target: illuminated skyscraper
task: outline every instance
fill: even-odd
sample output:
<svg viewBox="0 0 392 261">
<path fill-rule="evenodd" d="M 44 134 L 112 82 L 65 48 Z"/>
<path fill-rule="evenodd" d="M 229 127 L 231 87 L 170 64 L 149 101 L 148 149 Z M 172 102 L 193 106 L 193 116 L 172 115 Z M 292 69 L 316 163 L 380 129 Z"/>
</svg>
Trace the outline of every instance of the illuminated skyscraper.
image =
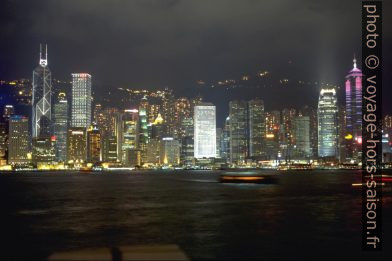
<svg viewBox="0 0 392 261">
<path fill-rule="evenodd" d="M 336 92 L 335 89 L 321 89 L 318 104 L 318 157 L 338 157 L 338 120 L 337 116 L 338 112 Z"/>
<path fill-rule="evenodd" d="M 230 156 L 230 119 L 228 116 L 225 120 L 224 128 L 223 128 L 220 141 L 221 141 L 220 150 L 220 157 L 228 161 Z"/>
<path fill-rule="evenodd" d="M 103 115 L 101 114 L 103 113 L 102 106 L 101 104 L 95 104 L 93 108 L 93 114 L 92 118 L 93 122 L 95 122 L 100 128 L 100 124 L 102 120 Z"/>
<path fill-rule="evenodd" d="M 361 156 L 362 128 L 362 79 L 363 75 L 361 71 L 357 66 L 355 56 L 353 62 L 353 68 L 348 74 L 345 78 L 345 84 L 346 106 L 346 136 L 352 138 L 346 141 L 347 146 L 346 147 L 347 158 L 351 158 L 358 161 L 360 160 Z"/>
<path fill-rule="evenodd" d="M 251 158 L 260 159 L 264 154 L 265 132 L 266 128 L 265 123 L 264 104 L 263 100 L 255 99 L 248 102 L 249 118 L 249 155 Z"/>
<path fill-rule="evenodd" d="M 88 128 L 91 123 L 91 75 L 86 73 L 72 73 L 72 106 L 71 127 L 79 127 Z"/>
<path fill-rule="evenodd" d="M 149 140 L 147 124 L 148 119 L 147 116 L 147 112 L 145 108 L 141 106 L 139 108 L 139 133 L 138 131 L 139 137 L 139 148 L 141 152 L 141 162 L 143 162 L 143 163 L 147 161 L 147 155 L 146 151 L 148 142 Z"/>
<path fill-rule="evenodd" d="M 164 137 L 160 142 L 160 164 L 163 165 L 170 166 L 174 166 L 179 165 L 180 161 L 180 145 L 179 141 L 174 139 L 170 137 Z"/>
<path fill-rule="evenodd" d="M 309 135 L 311 152 L 311 156 L 313 157 L 317 157 L 318 151 L 318 144 L 317 140 L 318 132 L 317 111 L 315 108 L 306 105 L 302 107 L 300 111 L 300 115 L 309 117 Z"/>
<path fill-rule="evenodd" d="M 193 164 L 194 156 L 194 121 L 192 117 L 187 117 L 182 120 L 181 128 L 181 132 L 180 136 L 182 137 L 181 140 L 181 163 L 185 166 L 189 166 Z"/>
<path fill-rule="evenodd" d="M 266 113 L 266 134 L 265 136 L 267 159 L 273 160 L 277 160 L 280 155 L 279 149 L 280 137 L 280 133 L 281 125 L 280 121 L 281 115 L 280 111 L 274 111 Z"/>
<path fill-rule="evenodd" d="M 181 125 L 183 120 L 190 117 L 191 109 L 191 104 L 188 98 L 182 97 L 183 98 L 179 98 L 174 101 L 174 108 L 172 118 L 173 116 L 173 123 L 175 127 L 173 135 L 174 134 L 177 138 L 181 138 L 183 137 L 181 131 Z"/>
<path fill-rule="evenodd" d="M 361 130 L 362 122 L 362 80 L 363 74 L 359 68 L 357 68 L 356 60 L 354 57 L 353 64 L 353 68 L 346 77 L 345 85 L 346 103 L 347 131 L 352 135 L 355 140 L 362 136 L 362 128 Z"/>
<path fill-rule="evenodd" d="M 7 157 L 7 153 L 8 149 L 7 149 L 8 131 L 7 127 L 8 128 L 6 123 L 0 121 L 0 166 L 6 165 Z"/>
<path fill-rule="evenodd" d="M 102 142 L 102 157 L 104 162 L 115 162 L 118 160 L 117 155 L 117 138 L 113 136 L 108 136 L 110 137 L 104 137 L 103 141 Z"/>
<path fill-rule="evenodd" d="M 10 117 L 15 114 L 14 113 L 14 106 L 12 105 L 5 105 L 3 111 L 3 116 L 2 120 L 0 117 L 0 166 L 6 164 L 7 160 L 8 146 L 7 147 L 8 141 L 9 121 Z"/>
<path fill-rule="evenodd" d="M 213 104 L 209 103 L 202 103 L 194 107 L 194 158 L 211 158 L 216 157 L 216 108 Z"/>
<path fill-rule="evenodd" d="M 51 109 L 52 101 L 51 102 L 52 94 L 52 80 L 51 73 L 48 67 L 47 52 L 47 46 L 45 46 L 45 57 L 43 57 L 41 44 L 40 46 L 40 58 L 38 67 L 33 71 L 33 78 L 32 83 L 33 87 L 32 94 L 32 137 L 47 137 L 51 136 L 52 132 L 52 113 Z"/>
<path fill-rule="evenodd" d="M 101 150 L 101 133 L 97 125 L 97 124 L 94 123 L 88 128 L 87 133 L 87 161 L 92 163 L 96 163 L 102 161 Z"/>
<path fill-rule="evenodd" d="M 54 163 L 56 158 L 55 149 L 55 138 L 53 137 L 36 137 L 32 139 L 32 161 L 33 165 L 39 167 L 40 164 L 49 164 Z"/>
<path fill-rule="evenodd" d="M 6 121 L 10 116 L 14 115 L 15 109 L 14 111 L 14 106 L 12 105 L 5 105 L 4 108 L 3 113 L 3 117 Z"/>
<path fill-rule="evenodd" d="M 237 100 L 229 103 L 230 132 L 230 159 L 232 163 L 244 163 L 248 155 L 248 131 L 247 108 L 247 101 L 239 101 Z"/>
<path fill-rule="evenodd" d="M 58 161 L 65 162 L 67 157 L 67 141 L 68 119 L 68 102 L 65 93 L 59 93 L 57 102 L 54 105 L 53 109 L 54 131 L 54 135 L 56 139 L 56 156 Z"/>
<path fill-rule="evenodd" d="M 148 119 L 149 123 L 153 123 L 157 117 L 160 112 L 161 108 L 161 105 L 157 104 L 149 104 L 148 107 Z"/>
<path fill-rule="evenodd" d="M 86 129 L 83 127 L 72 127 L 68 129 L 67 142 L 67 160 L 72 162 L 75 163 L 82 163 L 86 162 L 87 156 L 87 151 L 86 144 L 87 146 L 86 135 Z"/>
<path fill-rule="evenodd" d="M 293 157 L 298 158 L 307 158 L 311 156 L 310 137 L 310 117 L 308 116 L 304 116 L 300 115 L 300 116 L 295 117 L 293 121 L 293 140 L 294 144 L 293 153 Z"/>
<path fill-rule="evenodd" d="M 129 162 L 129 156 L 134 155 L 129 151 L 134 151 L 138 149 L 139 143 L 139 114 L 137 109 L 128 109 L 124 111 L 122 117 L 120 135 L 121 155 L 123 163 Z"/>
<path fill-rule="evenodd" d="M 28 158 L 29 146 L 28 144 L 29 140 L 29 125 L 28 118 L 23 116 L 18 115 L 10 116 L 9 123 L 9 130 L 8 153 L 8 164 L 13 165 L 25 165 L 30 162 Z"/>
</svg>

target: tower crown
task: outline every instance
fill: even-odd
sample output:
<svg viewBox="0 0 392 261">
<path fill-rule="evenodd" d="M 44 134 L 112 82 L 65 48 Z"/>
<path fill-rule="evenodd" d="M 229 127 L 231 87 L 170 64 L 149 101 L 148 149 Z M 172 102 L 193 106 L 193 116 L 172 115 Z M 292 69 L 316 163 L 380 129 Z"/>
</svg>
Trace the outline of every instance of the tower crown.
<svg viewBox="0 0 392 261">
<path fill-rule="evenodd" d="M 40 43 L 40 56 L 39 65 L 43 67 L 46 67 L 48 63 L 47 56 L 47 46 L 45 43 L 45 57 L 43 58 L 42 50 L 42 46 Z"/>
</svg>

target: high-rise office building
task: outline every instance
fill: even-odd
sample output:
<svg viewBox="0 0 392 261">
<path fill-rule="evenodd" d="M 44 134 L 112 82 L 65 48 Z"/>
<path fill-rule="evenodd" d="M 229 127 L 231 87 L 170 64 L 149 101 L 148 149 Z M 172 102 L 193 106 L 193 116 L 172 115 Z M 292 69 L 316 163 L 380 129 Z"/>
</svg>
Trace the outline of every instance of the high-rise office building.
<svg viewBox="0 0 392 261">
<path fill-rule="evenodd" d="M 121 119 L 120 139 L 122 163 L 129 162 L 129 157 L 126 155 L 130 156 L 135 155 L 128 151 L 133 151 L 138 150 L 139 142 L 139 113 L 137 109 L 128 109 L 123 112 Z"/>
<path fill-rule="evenodd" d="M 317 157 L 318 151 L 318 143 L 317 141 L 318 131 L 317 110 L 314 108 L 307 105 L 306 105 L 301 108 L 299 115 L 300 114 L 301 116 L 305 116 L 309 117 L 310 124 L 309 131 L 310 143 L 311 153 L 311 157 Z"/>
<path fill-rule="evenodd" d="M 149 104 L 148 107 L 148 121 L 149 123 L 153 123 L 160 113 L 161 109 L 161 105 L 159 104 Z"/>
<path fill-rule="evenodd" d="M 152 138 L 147 145 L 147 163 L 155 165 L 159 164 L 160 160 L 160 140 L 155 138 Z M 193 157 L 193 154 L 192 155 Z"/>
<path fill-rule="evenodd" d="M 56 156 L 57 160 L 61 162 L 65 162 L 67 158 L 67 141 L 68 119 L 68 102 L 65 93 L 61 92 L 58 94 L 57 102 L 54 104 L 53 109 L 54 135 L 56 140 Z"/>
<path fill-rule="evenodd" d="M 230 158 L 230 119 L 228 116 L 225 120 L 224 127 L 222 131 L 222 136 L 220 140 L 221 141 L 220 152 L 220 157 L 226 160 L 227 162 Z"/>
<path fill-rule="evenodd" d="M 293 157 L 298 158 L 308 158 L 311 156 L 310 135 L 310 117 L 308 116 L 304 116 L 300 115 L 300 116 L 295 117 L 293 121 L 293 132 L 294 150 Z"/>
<path fill-rule="evenodd" d="M 353 68 L 348 74 L 345 79 L 346 108 L 347 126 L 347 131 L 352 135 L 354 139 L 362 136 L 362 128 L 361 130 L 362 122 L 362 79 L 363 75 L 360 69 L 357 67 L 356 60 L 354 57 L 353 64 Z"/>
<path fill-rule="evenodd" d="M 181 139 L 181 163 L 185 166 L 189 166 L 193 164 L 194 154 L 194 122 L 193 117 L 187 117 L 182 120 L 181 127 L 180 135 Z"/>
<path fill-rule="evenodd" d="M 40 45 L 40 58 L 38 67 L 33 71 L 33 76 L 32 83 L 33 87 L 32 92 L 32 137 L 50 137 L 52 133 L 52 79 L 51 72 L 48 67 L 47 50 L 47 46 L 45 46 L 45 56 L 43 56 L 42 48 Z"/>
<path fill-rule="evenodd" d="M 175 122 L 173 117 L 174 113 L 174 97 L 172 91 L 172 90 L 165 88 L 164 93 L 162 100 L 161 115 L 164 121 L 166 126 L 165 126 L 167 134 L 171 136 L 174 134 L 175 130 Z"/>
<path fill-rule="evenodd" d="M 216 108 L 213 104 L 209 103 L 202 103 L 194 107 L 194 158 L 212 158 L 216 157 Z"/>
<path fill-rule="evenodd" d="M 280 144 L 282 152 L 282 156 L 287 160 L 291 160 L 293 149 L 294 140 L 293 133 L 293 121 L 297 114 L 295 109 L 291 108 L 292 109 L 283 109 L 281 113 L 281 125 L 280 132 L 281 136 L 280 138 L 281 144 Z"/>
<path fill-rule="evenodd" d="M 220 158 L 221 152 L 221 146 L 222 142 L 221 142 L 223 130 L 222 128 L 216 128 L 216 157 Z"/>
<path fill-rule="evenodd" d="M 103 114 L 103 110 L 102 105 L 98 103 L 99 104 L 95 104 L 93 108 L 93 113 L 92 118 L 93 122 L 95 122 L 99 127 L 102 120 Z"/>
<path fill-rule="evenodd" d="M 172 114 L 173 119 L 173 123 L 175 128 L 174 131 L 174 136 L 178 138 L 182 138 L 181 128 L 182 122 L 184 119 L 192 117 L 191 116 L 191 104 L 188 98 L 182 97 L 177 99 L 174 101 L 173 116 Z"/>
<path fill-rule="evenodd" d="M 117 127 L 117 121 L 119 120 L 119 116 L 120 112 L 117 108 L 105 108 L 102 112 L 102 113 L 101 117 L 98 117 L 98 120 L 97 124 L 101 131 L 103 136 L 116 137 L 117 135 L 117 130 L 116 125 Z"/>
<path fill-rule="evenodd" d="M 14 109 L 13 105 L 8 104 L 4 106 L 3 111 L 2 120 L 0 117 L 0 166 L 4 165 L 7 163 L 8 153 L 8 139 L 9 123 L 9 119 L 13 114 L 14 116 Z"/>
<path fill-rule="evenodd" d="M 82 127 L 72 127 L 68 129 L 67 142 L 67 160 L 72 162 L 75 163 L 82 163 L 86 162 L 87 158 L 87 147 L 86 128 Z"/>
<path fill-rule="evenodd" d="M 7 119 L 15 113 L 14 107 L 15 106 L 11 105 L 8 104 L 4 106 L 3 113 L 3 118 L 6 120 Z"/>
<path fill-rule="evenodd" d="M 230 101 L 229 106 L 230 130 L 230 161 L 233 163 L 244 163 L 248 155 L 248 130 L 247 107 L 247 101 L 242 101 L 237 100 L 235 101 Z"/>
<path fill-rule="evenodd" d="M 50 137 L 36 137 L 32 138 L 32 161 L 33 165 L 39 167 L 39 164 L 51 164 L 55 162 L 56 158 L 55 149 L 55 145 L 56 141 L 54 136 Z"/>
<path fill-rule="evenodd" d="M 161 165 L 172 166 L 176 166 L 180 164 L 180 144 L 178 140 L 176 140 L 171 137 L 164 137 L 160 142 L 160 163 Z"/>
<path fill-rule="evenodd" d="M 72 94 L 71 127 L 79 127 L 88 128 L 91 124 L 91 104 L 92 100 L 91 93 L 91 75 L 86 73 L 72 73 Z"/>
<path fill-rule="evenodd" d="M 94 123 L 88 128 L 87 133 L 87 161 L 92 163 L 96 163 L 102 161 L 101 148 L 101 133 L 99 129 L 97 124 Z"/>
<path fill-rule="evenodd" d="M 267 159 L 273 160 L 277 160 L 280 154 L 280 146 L 279 148 L 280 142 L 281 124 L 280 119 L 281 114 L 280 111 L 272 111 L 266 113 L 266 126 L 265 145 L 267 157 Z"/>
<path fill-rule="evenodd" d="M 24 116 L 16 115 L 12 115 L 9 120 L 9 129 L 8 134 L 9 132 L 8 149 L 8 164 L 13 165 L 25 165 L 31 162 L 28 160 L 29 147 L 29 125 L 28 118 Z"/>
<path fill-rule="evenodd" d="M 0 120 L 0 166 L 6 165 L 7 159 L 8 147 L 7 149 L 8 131 L 8 127 L 5 122 L 1 122 Z"/>
<path fill-rule="evenodd" d="M 117 157 L 117 138 L 114 136 L 110 136 L 112 137 L 103 137 L 102 144 L 102 157 L 104 162 L 117 162 L 118 158 Z"/>
<path fill-rule="evenodd" d="M 318 104 L 318 157 L 325 157 L 338 158 L 338 120 L 337 116 L 338 112 L 336 92 L 335 89 L 321 89 Z"/>
<path fill-rule="evenodd" d="M 264 104 L 263 100 L 259 99 L 255 99 L 248 102 L 249 124 L 248 122 L 249 130 L 249 156 L 254 159 L 261 159 L 264 155 L 265 150 L 264 145 L 265 133 L 266 127 L 265 123 Z"/>
<path fill-rule="evenodd" d="M 147 155 L 146 151 L 147 145 L 149 141 L 148 128 L 147 124 L 148 124 L 147 120 L 148 122 L 147 112 L 145 108 L 140 106 L 139 109 L 139 133 L 138 131 L 139 137 L 138 136 L 139 143 L 139 147 L 141 155 L 141 162 L 143 163 L 147 161 Z"/>
<path fill-rule="evenodd" d="M 362 123 L 362 81 L 363 75 L 361 71 L 357 66 L 356 60 L 354 56 L 353 64 L 353 68 L 348 74 L 345 78 L 345 82 L 346 118 L 346 137 L 353 137 L 350 139 L 345 141 L 346 145 L 346 150 L 347 158 L 351 158 L 352 160 L 361 161 Z"/>
</svg>

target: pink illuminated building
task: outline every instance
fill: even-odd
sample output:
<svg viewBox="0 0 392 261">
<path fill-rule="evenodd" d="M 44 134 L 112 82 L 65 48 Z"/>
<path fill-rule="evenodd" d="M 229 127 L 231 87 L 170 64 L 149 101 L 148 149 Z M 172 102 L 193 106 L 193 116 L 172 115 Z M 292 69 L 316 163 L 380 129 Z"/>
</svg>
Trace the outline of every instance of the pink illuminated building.
<svg viewBox="0 0 392 261">
<path fill-rule="evenodd" d="M 362 138 L 362 79 L 363 75 L 361 71 L 357 66 L 355 57 L 354 55 L 353 64 L 353 68 L 348 74 L 345 78 L 346 114 L 346 135 L 351 140 L 347 143 L 351 144 L 348 149 L 350 151 L 347 151 L 350 158 L 355 159 L 359 159 L 360 155 L 360 149 Z"/>
</svg>

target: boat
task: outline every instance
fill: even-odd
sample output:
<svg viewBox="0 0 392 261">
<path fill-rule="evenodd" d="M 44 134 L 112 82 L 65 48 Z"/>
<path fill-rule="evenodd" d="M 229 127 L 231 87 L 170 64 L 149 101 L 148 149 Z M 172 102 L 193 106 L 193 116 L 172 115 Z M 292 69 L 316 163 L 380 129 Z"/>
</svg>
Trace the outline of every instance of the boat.
<svg viewBox="0 0 392 261">
<path fill-rule="evenodd" d="M 277 183 L 277 178 L 275 175 L 267 174 L 257 174 L 237 173 L 226 173 L 220 175 L 219 182 L 224 183 L 240 183 L 269 184 L 273 184 Z"/>
<path fill-rule="evenodd" d="M 293 163 L 289 164 L 280 164 L 277 169 L 280 170 L 311 170 L 313 169 L 311 164 L 297 163 Z"/>
</svg>

